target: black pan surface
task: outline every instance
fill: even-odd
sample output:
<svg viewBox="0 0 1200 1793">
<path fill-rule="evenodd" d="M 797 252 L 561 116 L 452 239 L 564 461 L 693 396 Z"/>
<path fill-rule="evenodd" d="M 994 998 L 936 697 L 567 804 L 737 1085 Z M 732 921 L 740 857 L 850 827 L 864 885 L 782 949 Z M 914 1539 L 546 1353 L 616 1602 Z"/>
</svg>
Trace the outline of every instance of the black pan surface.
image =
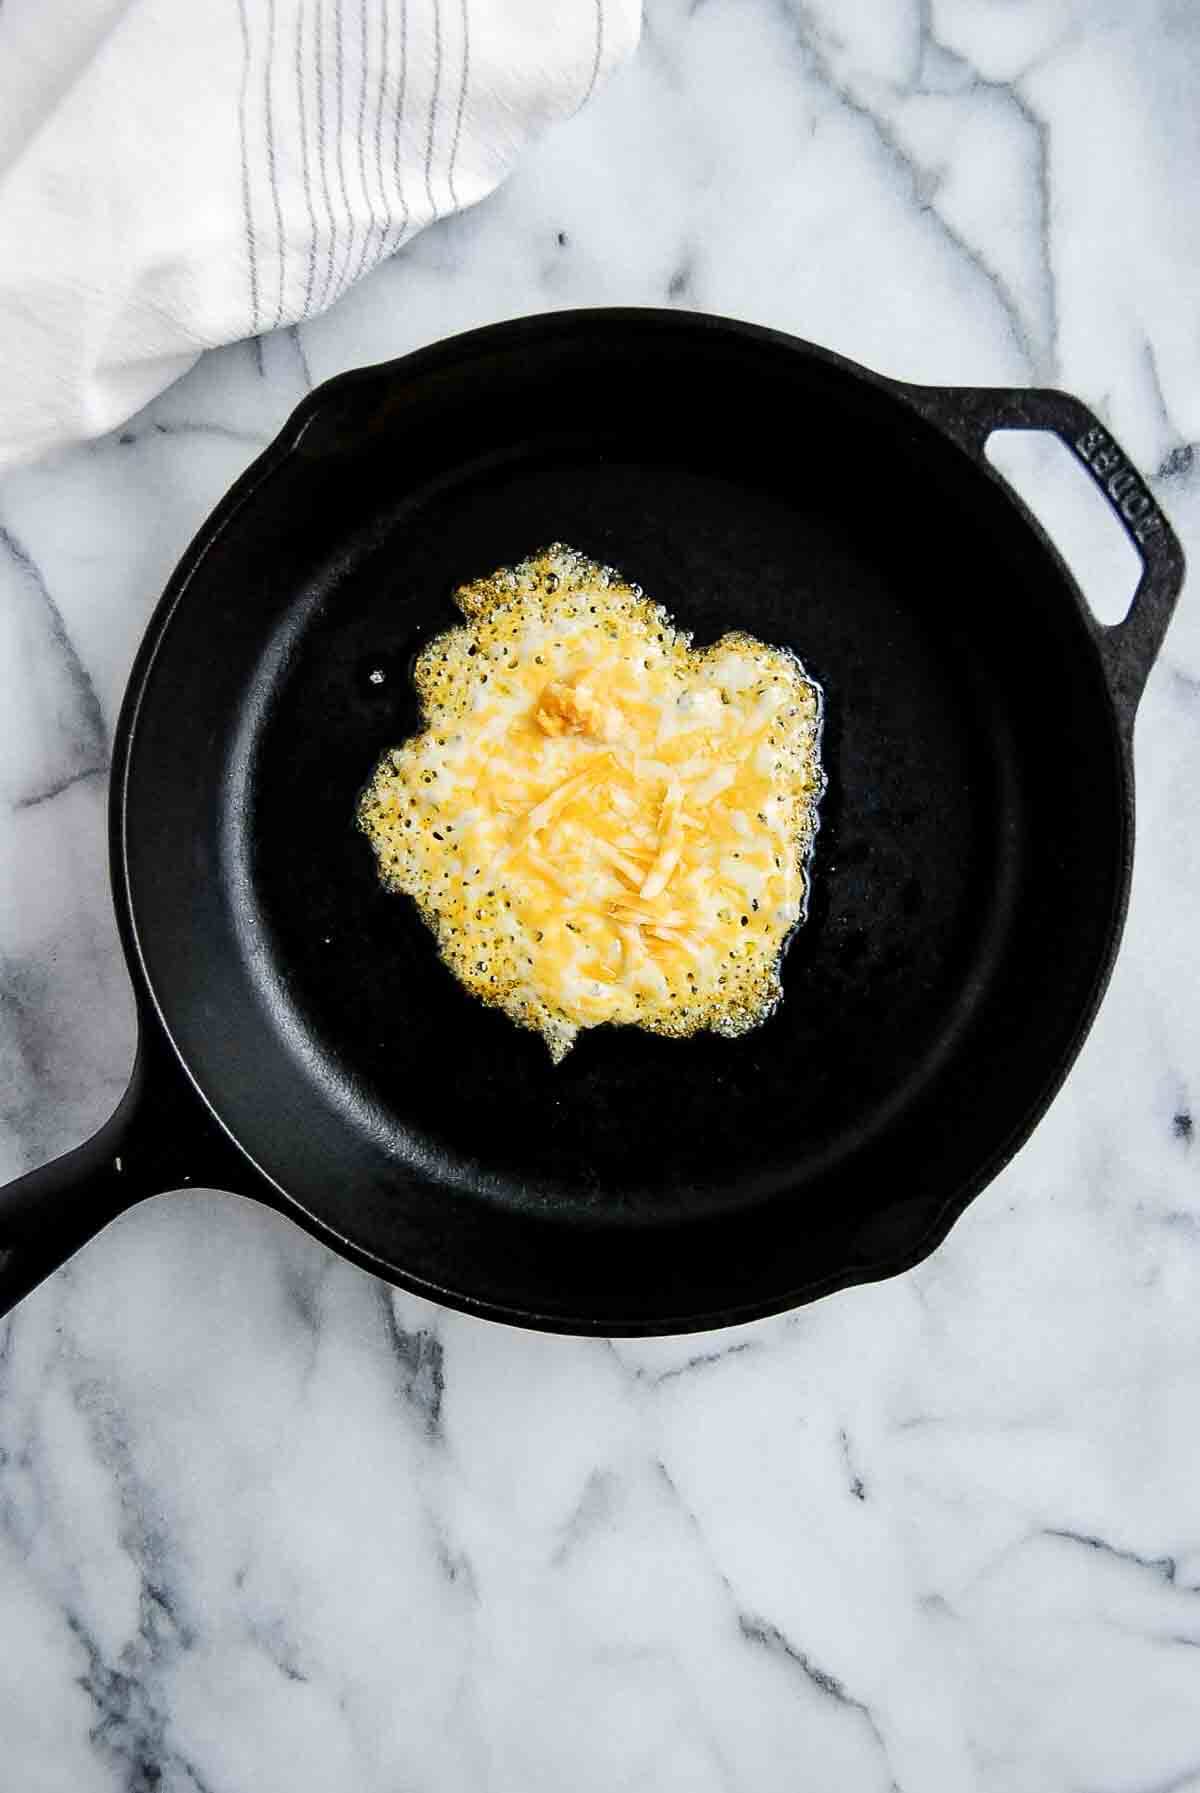
<svg viewBox="0 0 1200 1793">
<path fill-rule="evenodd" d="M 130 685 L 114 804 L 116 892 L 162 1082 L 201 1093 L 180 1124 L 221 1142 L 220 1181 L 277 1202 L 345 1252 L 400 1283 L 494 1317 L 570 1331 L 667 1331 L 739 1320 L 907 1265 L 926 1252 L 1032 1128 L 1082 1041 L 1112 963 L 1126 900 L 1133 834 L 1129 732 L 1136 695 L 1179 584 L 1178 549 L 1138 483 L 1116 494 L 1151 566 L 1126 636 L 1096 626 L 1055 552 L 978 453 L 994 423 L 1049 425 L 1078 445 L 1095 420 L 1062 394 L 939 393 L 884 382 L 809 346 L 746 326 L 672 313 L 570 313 L 487 330 L 319 391 L 211 521 L 171 586 Z M 826 692 L 825 795 L 808 917 L 787 953 L 782 1007 L 743 1039 L 664 1040 L 633 1029 L 594 1029 L 556 1069 L 541 1039 L 475 1002 L 450 977 L 409 900 L 384 893 L 354 819 L 355 800 L 380 753 L 419 726 L 410 666 L 421 644 L 453 621 L 452 588 L 557 539 L 622 569 L 704 642 L 733 627 L 794 649 Z"/>
</svg>

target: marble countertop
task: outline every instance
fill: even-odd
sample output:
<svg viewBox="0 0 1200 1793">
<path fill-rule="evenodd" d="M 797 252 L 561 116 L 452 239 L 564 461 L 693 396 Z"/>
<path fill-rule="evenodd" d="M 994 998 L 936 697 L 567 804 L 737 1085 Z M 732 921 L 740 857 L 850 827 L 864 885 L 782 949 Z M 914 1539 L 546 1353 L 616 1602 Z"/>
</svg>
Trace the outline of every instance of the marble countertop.
<svg viewBox="0 0 1200 1793">
<path fill-rule="evenodd" d="M 1033 1139 L 927 1263 L 906 1276 L 730 1333 L 618 1344 L 527 1335 L 440 1311 L 346 1266 L 277 1216 L 217 1192 L 159 1198 L 126 1215 L 0 1325 L 0 1784 L 14 1793 L 621 1793 L 1179 1793 L 1200 1785 L 1200 967 L 1200 606 L 1186 593 L 1137 724 L 1139 846 L 1129 927 L 1109 998 L 1067 1086 Z M 315 324 L 216 354 L 119 433 L 0 482 L 0 1174 L 12 1175 L 77 1142 L 115 1105 L 130 1066 L 134 1018 L 105 885 L 105 780 L 114 719 L 138 637 L 167 575 L 201 519 L 315 379 L 495 318 L 580 303 L 676 303 L 780 325 L 894 374 L 931 382 L 1060 384 L 1088 400 L 1141 467 L 1200 565 L 1200 14 L 1184 0 L 863 0 L 652 0 L 638 58 L 478 211 L 433 228 Z M 1053 446 L 1003 445 L 1104 615 L 1118 614 L 1132 587 L 1131 556 L 1081 476 Z"/>
</svg>

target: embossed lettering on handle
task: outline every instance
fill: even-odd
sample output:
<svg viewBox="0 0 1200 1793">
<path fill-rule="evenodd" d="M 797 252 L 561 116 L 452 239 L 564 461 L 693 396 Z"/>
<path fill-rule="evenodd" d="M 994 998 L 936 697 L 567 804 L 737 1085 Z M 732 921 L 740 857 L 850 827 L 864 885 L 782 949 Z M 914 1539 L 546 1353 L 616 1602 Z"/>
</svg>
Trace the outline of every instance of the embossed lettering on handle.
<svg viewBox="0 0 1200 1793">
<path fill-rule="evenodd" d="M 1154 499 L 1112 438 L 1100 425 L 1093 425 L 1072 440 L 1072 446 L 1097 483 L 1116 504 L 1138 543 L 1145 543 L 1151 535 L 1166 528 L 1165 520 Z"/>
</svg>

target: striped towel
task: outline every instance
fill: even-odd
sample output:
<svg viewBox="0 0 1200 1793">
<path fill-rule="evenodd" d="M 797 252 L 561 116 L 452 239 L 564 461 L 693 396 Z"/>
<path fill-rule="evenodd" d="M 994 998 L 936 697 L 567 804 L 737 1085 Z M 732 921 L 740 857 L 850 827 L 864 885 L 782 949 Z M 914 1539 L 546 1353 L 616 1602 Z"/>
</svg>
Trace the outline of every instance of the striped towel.
<svg viewBox="0 0 1200 1793">
<path fill-rule="evenodd" d="M 523 148 L 546 126 L 576 111 L 638 39 L 641 0 L 35 0 L 0 8 L 0 468 L 118 425 L 191 365 L 203 349 L 312 317 L 433 220 L 480 200 L 502 180 Z"/>
</svg>

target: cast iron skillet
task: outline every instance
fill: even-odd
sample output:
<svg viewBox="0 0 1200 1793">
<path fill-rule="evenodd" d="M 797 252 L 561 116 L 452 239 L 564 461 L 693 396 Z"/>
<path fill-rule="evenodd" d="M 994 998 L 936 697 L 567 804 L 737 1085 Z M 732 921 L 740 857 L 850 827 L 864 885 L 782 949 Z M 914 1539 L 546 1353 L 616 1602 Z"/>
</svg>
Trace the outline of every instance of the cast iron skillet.
<svg viewBox="0 0 1200 1793">
<path fill-rule="evenodd" d="M 147 1194 L 187 1184 L 225 1187 L 275 1204 L 341 1253 L 396 1283 L 477 1314 L 562 1332 L 655 1333 L 738 1322 L 908 1267 L 928 1253 L 1034 1127 L 1080 1047 L 1112 967 L 1126 906 L 1133 837 L 1131 738 L 1135 708 L 1183 579 L 1181 548 L 1139 478 L 1086 408 L 1063 393 L 909 387 L 777 332 L 677 311 L 559 313 L 477 331 L 394 363 L 341 376 L 314 392 L 216 510 L 171 580 L 137 657 L 118 730 L 110 806 L 115 911 L 137 992 L 141 1046 L 128 1098 L 91 1143 L 0 1192 L 0 1312 L 120 1211 Z M 596 1029 L 555 1070 L 540 1039 L 474 1002 L 444 970 L 408 901 L 382 893 L 354 802 L 379 753 L 417 725 L 409 667 L 416 648 L 452 620 L 450 589 L 557 538 L 624 569 L 704 641 L 734 625 L 795 649 L 825 689 L 827 774 L 810 915 L 788 951 L 782 1009 L 743 1039 L 663 1040 L 635 1030 Z M 1128 617 L 1112 629 L 1097 624 L 1052 545 L 982 457 L 990 431 L 1052 429 L 1088 467 L 1137 546 L 1144 571 Z"/>
</svg>

